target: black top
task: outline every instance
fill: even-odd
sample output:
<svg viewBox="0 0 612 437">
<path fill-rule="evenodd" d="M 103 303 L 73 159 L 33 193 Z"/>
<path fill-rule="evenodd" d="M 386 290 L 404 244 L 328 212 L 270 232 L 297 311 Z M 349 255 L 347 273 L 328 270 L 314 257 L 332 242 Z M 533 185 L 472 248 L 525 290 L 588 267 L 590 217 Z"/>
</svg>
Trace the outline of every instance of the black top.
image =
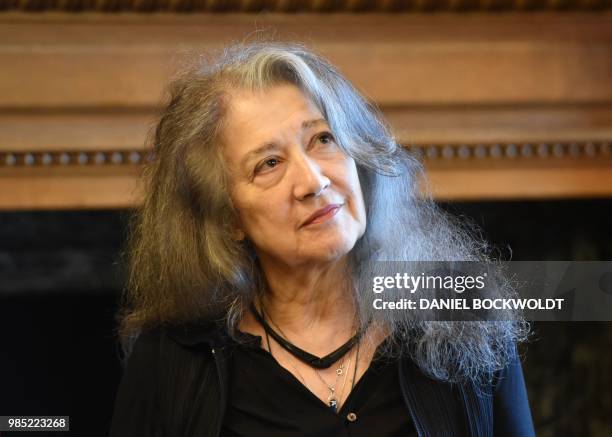
<svg viewBox="0 0 612 437">
<path fill-rule="evenodd" d="M 161 327 L 142 332 L 136 341 L 124 371 L 117 395 L 110 433 L 110 437 L 219 437 L 228 404 L 230 378 L 228 361 L 229 351 L 226 330 L 217 325 L 199 323 L 191 326 L 186 325 L 172 329 Z M 534 432 L 519 355 L 514 347 L 512 359 L 504 369 L 496 373 L 493 381 L 480 388 L 471 382 L 453 384 L 427 377 L 406 354 L 400 358 L 399 373 L 399 387 L 405 400 L 405 405 L 422 436 L 534 437 Z M 348 429 L 358 428 L 368 416 L 357 410 L 358 418 Z M 280 417 L 290 418 L 294 408 L 288 404 Z M 269 404 L 279 408 L 278 401 Z M 266 392 L 261 393 L 261 398 L 265 400 Z M 387 423 L 377 423 L 377 428 Z"/>
<path fill-rule="evenodd" d="M 229 399 L 221 435 L 225 437 L 244 436 L 373 436 L 416 436 L 416 432 L 401 393 L 398 372 L 398 360 L 389 360 L 381 356 L 382 343 L 378 347 L 369 368 L 357 382 L 339 411 L 335 413 L 307 388 L 290 372 L 280 365 L 272 355 L 261 347 L 262 337 L 240 332 L 241 339 L 247 343 L 233 341 L 229 364 L 230 374 Z"/>
</svg>

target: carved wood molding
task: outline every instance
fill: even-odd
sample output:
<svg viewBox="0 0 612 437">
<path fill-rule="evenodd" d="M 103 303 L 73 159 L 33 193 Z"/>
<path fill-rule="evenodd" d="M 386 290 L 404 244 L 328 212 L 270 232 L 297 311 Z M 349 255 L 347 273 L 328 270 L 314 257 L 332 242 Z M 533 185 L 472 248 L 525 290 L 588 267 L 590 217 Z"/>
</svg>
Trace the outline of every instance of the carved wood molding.
<svg viewBox="0 0 612 437">
<path fill-rule="evenodd" d="M 449 162 L 458 161 L 471 162 L 489 160 L 496 160 L 515 161 L 519 167 L 518 160 L 535 159 L 544 164 L 548 161 L 568 158 L 573 159 L 596 159 L 612 157 L 612 142 L 588 142 L 572 142 L 568 143 L 558 142 L 501 143 L 489 144 L 442 144 L 420 145 L 411 145 L 407 148 L 425 160 L 433 163 L 441 160 Z"/>
<path fill-rule="evenodd" d="M 514 200 L 531 199 L 612 197 L 612 159 L 592 159 L 586 160 L 568 158 L 541 162 L 525 161 L 521 163 L 490 159 L 484 160 L 477 165 L 442 165 L 425 160 L 425 164 L 428 180 L 427 189 L 437 200 Z M 0 210 L 83 209 L 132 208 L 141 202 L 141 187 L 139 183 L 140 165 L 125 164 L 121 165 L 94 165 L 47 167 L 38 166 L 15 168 L 0 167 Z"/>
<path fill-rule="evenodd" d="M 517 167 L 529 160 L 545 165 L 562 161 L 583 164 L 592 160 L 612 160 L 612 141 L 563 142 L 553 141 L 551 142 L 503 143 L 485 144 L 412 144 L 404 146 L 430 166 L 445 165 L 470 164 L 476 166 L 486 165 L 486 161 L 504 162 Z M 28 151 L 0 151 L 0 168 L 56 167 L 121 166 L 127 165 L 138 166 L 153 157 L 151 151 L 139 149 L 120 149 L 116 150 L 78 150 L 46 151 L 42 150 Z"/>
<path fill-rule="evenodd" d="M 306 42 L 331 60 L 368 97 L 382 107 L 454 106 L 459 109 L 467 105 L 546 105 L 553 106 L 611 104 L 612 11 L 599 14 L 576 13 L 500 14 L 326 14 L 264 14 L 260 15 L 228 14 L 177 15 L 101 14 L 20 14 L 19 18 L 0 15 L 0 64 L 3 70 L 0 85 L 0 109 L 29 111 L 33 108 L 56 110 L 90 111 L 97 108 L 153 108 L 158 104 L 163 86 L 189 53 L 194 54 L 221 47 L 228 42 L 241 40 L 259 29 L 271 29 L 281 38 Z"/>
<path fill-rule="evenodd" d="M 427 144 L 406 146 L 423 158 L 427 176 L 427 184 L 422 187 L 439 200 L 502 200 L 601 197 L 612 198 L 612 142 L 555 142 L 533 143 L 459 144 Z M 55 209 L 83 209 L 128 208 L 137 206 L 141 199 L 140 175 L 142 162 L 151 157 L 149 150 L 107 150 L 8 152 L 0 152 L 0 184 L 2 188 L 0 199 L 0 210 Z"/>
<path fill-rule="evenodd" d="M 332 13 L 399 12 L 442 11 L 448 12 L 461 11 L 520 11 L 543 10 L 559 11 L 572 10 L 600 10 L 612 8 L 612 2 L 608 0 L 407 0 L 336 0 L 332 1 L 322 0 L 0 0 L 0 10 L 16 10 L 28 12 L 49 11 L 57 11 L 71 13 L 89 11 L 108 13 L 123 12 L 149 13 L 154 12 L 187 13 L 191 12 L 224 13 L 253 13 L 264 12 L 287 13 Z"/>
<path fill-rule="evenodd" d="M 54 2 L 59 13 L 39 14 L 9 11 L 30 3 L 13 2 L 10 10 L 0 16 L 0 209 L 125 208 L 139 204 L 138 177 L 148 153 L 147 133 L 151 132 L 162 94 L 161 89 L 185 53 L 198 53 L 236 41 L 260 28 L 273 29 L 279 38 L 304 41 L 329 58 L 365 95 L 379 106 L 399 142 L 423 157 L 433 195 L 440 199 L 495 199 L 612 197 L 612 81 L 612 11 L 593 13 L 421 14 L 154 14 L 60 13 L 74 2 Z M 155 2 L 156 7 L 170 7 L 168 2 Z M 102 0 L 95 5 L 110 5 Z"/>
<path fill-rule="evenodd" d="M 108 150 L 104 151 L 80 150 L 74 151 L 30 151 L 9 152 L 11 151 L 0 152 L 0 168 L 15 168 L 38 167 L 61 167 L 68 168 L 72 167 L 99 166 L 113 166 L 126 165 L 139 166 L 141 163 L 149 158 L 148 152 L 144 152 L 140 150 Z"/>
</svg>

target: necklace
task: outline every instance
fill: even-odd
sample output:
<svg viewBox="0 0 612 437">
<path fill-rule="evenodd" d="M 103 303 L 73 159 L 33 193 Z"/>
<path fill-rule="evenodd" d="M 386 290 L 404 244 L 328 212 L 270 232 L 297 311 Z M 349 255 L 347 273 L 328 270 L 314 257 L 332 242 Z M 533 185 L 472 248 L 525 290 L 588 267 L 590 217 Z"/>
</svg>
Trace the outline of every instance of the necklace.
<svg viewBox="0 0 612 437">
<path fill-rule="evenodd" d="M 349 355 L 348 363 L 345 370 L 345 365 L 344 360 L 336 370 L 336 382 L 332 385 L 327 383 L 318 369 L 314 368 L 316 374 L 321 381 L 329 390 L 329 394 L 327 399 L 328 405 L 333 412 L 337 414 L 338 404 L 342 399 L 346 383 L 347 375 L 351 365 L 351 359 Z M 270 321 L 279 331 L 285 338 L 287 337 L 280 327 L 274 322 L 272 318 L 267 315 L 262 304 L 262 317 L 265 321 L 266 316 Z M 339 380 L 343 374 L 343 379 L 342 388 L 339 397 L 336 393 L 336 390 Z M 290 362 L 291 365 L 298 374 L 304 385 L 307 386 L 303 377 L 297 368 Z M 269 352 L 271 352 L 268 334 L 266 331 L 266 336 Z"/>
<path fill-rule="evenodd" d="M 332 385 L 328 384 L 323 377 L 318 369 L 314 369 L 316 373 L 319 378 L 328 389 L 329 393 L 327 400 L 329 406 L 332 411 L 336 414 L 338 408 L 338 404 L 342 399 L 342 397 L 346 380 L 346 375 L 350 367 L 351 361 L 349 357 L 347 368 L 345 372 L 344 363 L 341 363 L 339 367 L 336 370 L 336 382 Z M 344 374 L 343 381 L 342 390 L 338 397 L 336 394 L 336 387 L 338 384 L 339 378 Z"/>
<path fill-rule="evenodd" d="M 288 361 L 288 362 L 295 371 L 299 377 L 305 387 L 307 387 L 306 381 L 305 380 L 301 373 L 295 365 L 290 361 Z M 271 351 L 271 347 L 268 334 L 266 331 L 266 340 L 268 348 L 268 352 L 273 356 L 272 352 Z"/>
<path fill-rule="evenodd" d="M 348 371 L 351 365 L 351 359 L 349 358 L 346 371 L 342 373 L 344 374 L 341 392 L 337 398 L 335 396 L 335 386 L 338 382 L 336 379 L 336 383 L 334 386 L 330 386 L 322 377 L 317 369 L 313 369 L 317 374 L 321 380 L 326 386 L 330 390 L 330 394 L 328 397 L 328 405 L 333 412 L 337 414 L 338 404 L 339 400 L 342 400 L 343 395 L 347 377 Z M 303 376 L 296 366 L 291 362 L 291 361 L 287 361 L 296 372 L 305 387 L 308 388 L 308 385 L 305 380 Z M 269 339 L 267 332 L 266 333 L 266 339 L 269 353 L 272 354 Z M 339 370 L 344 368 L 344 363 L 336 370 L 337 376 Z M 353 377 L 353 381 L 352 385 L 354 388 L 354 383 L 356 368 Z M 357 346 L 357 358 L 359 354 L 359 343 Z"/>
<path fill-rule="evenodd" d="M 273 330 L 259 313 L 256 308 L 253 301 L 251 302 L 250 309 L 256 319 L 262 326 L 266 332 L 271 336 L 286 350 L 299 359 L 312 367 L 319 369 L 329 368 L 332 364 L 336 362 L 346 354 L 360 339 L 363 333 L 369 325 L 371 320 L 369 320 L 365 327 L 359 331 L 343 345 L 329 354 L 321 358 L 311 354 L 294 345 L 285 339 Z M 262 308 L 263 311 L 263 303 Z"/>
</svg>

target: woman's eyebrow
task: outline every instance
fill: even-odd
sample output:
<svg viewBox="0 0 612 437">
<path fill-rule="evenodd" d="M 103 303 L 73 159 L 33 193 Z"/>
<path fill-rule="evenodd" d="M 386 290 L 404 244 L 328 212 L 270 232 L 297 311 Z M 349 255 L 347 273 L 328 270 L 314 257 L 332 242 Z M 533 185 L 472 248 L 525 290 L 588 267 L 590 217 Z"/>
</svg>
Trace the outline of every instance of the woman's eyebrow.
<svg viewBox="0 0 612 437">
<path fill-rule="evenodd" d="M 245 167 L 248 162 L 252 159 L 259 155 L 279 148 L 278 144 L 274 142 L 267 142 L 253 150 L 249 151 L 243 158 L 241 161 L 241 167 Z"/>
<path fill-rule="evenodd" d="M 322 123 L 327 123 L 327 121 L 326 120 L 322 118 L 317 118 L 319 119 L 315 119 L 307 121 L 302 122 L 301 128 L 303 129 L 301 130 L 305 130 L 312 127 L 313 126 Z"/>
</svg>

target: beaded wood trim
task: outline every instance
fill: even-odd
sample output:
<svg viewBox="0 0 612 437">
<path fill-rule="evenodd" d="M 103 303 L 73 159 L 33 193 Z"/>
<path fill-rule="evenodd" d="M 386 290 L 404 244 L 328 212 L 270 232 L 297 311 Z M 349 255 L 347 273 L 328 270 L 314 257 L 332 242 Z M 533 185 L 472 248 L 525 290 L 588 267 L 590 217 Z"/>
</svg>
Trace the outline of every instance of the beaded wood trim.
<svg viewBox="0 0 612 437">
<path fill-rule="evenodd" d="M 61 167 L 95 165 L 99 166 L 122 165 L 140 165 L 143 161 L 151 158 L 151 153 L 142 151 L 132 150 L 116 150 L 114 151 L 70 151 L 54 152 L 50 151 L 22 152 L 0 152 L 0 167 L 42 167 L 63 166 Z"/>
<path fill-rule="evenodd" d="M 491 144 L 421 144 L 405 145 L 406 148 L 425 161 L 482 160 L 492 159 L 497 160 L 513 160 L 519 158 L 550 159 L 563 158 L 585 158 L 589 159 L 612 158 L 612 141 L 594 142 L 499 143 Z M 133 150 L 110 150 L 105 151 L 64 151 L 60 152 L 46 151 L 26 152 L 28 151 L 15 152 L 5 151 L 0 153 L 0 167 L 20 167 L 85 166 L 89 165 L 98 166 L 139 165 L 148 160 L 152 159 L 154 155 L 151 151 Z"/>
<path fill-rule="evenodd" d="M 518 158 L 547 158 L 551 159 L 558 158 L 587 158 L 612 157 L 612 142 L 586 142 L 514 143 L 476 144 L 444 144 L 422 145 L 410 145 L 406 147 L 420 157 L 426 160 L 442 160 L 497 159 L 512 160 Z"/>
</svg>

